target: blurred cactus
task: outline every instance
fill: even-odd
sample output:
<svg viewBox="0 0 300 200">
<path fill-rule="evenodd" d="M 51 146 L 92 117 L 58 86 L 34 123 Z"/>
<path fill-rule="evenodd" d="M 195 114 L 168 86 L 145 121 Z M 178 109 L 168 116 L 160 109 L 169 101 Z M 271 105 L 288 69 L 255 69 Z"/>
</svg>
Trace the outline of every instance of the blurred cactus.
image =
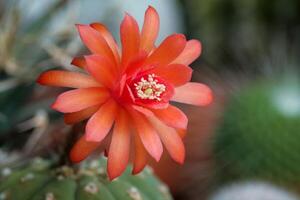
<svg viewBox="0 0 300 200">
<path fill-rule="evenodd" d="M 73 24 L 68 24 L 62 28 L 56 28 L 50 29 L 54 17 L 68 6 L 67 1 L 53 1 L 42 8 L 42 12 L 36 13 L 30 18 L 28 17 L 34 13 L 24 5 L 29 4 L 34 7 L 34 1 L 23 0 L 21 1 L 7 1 L 1 1 L 1 6 L 3 10 L 0 16 L 0 117 L 0 143 L 9 143 L 6 137 L 7 133 L 16 132 L 25 132 L 31 129 L 34 129 L 41 125 L 41 110 L 44 114 L 42 118 L 49 117 L 46 105 L 50 104 L 51 100 L 50 92 L 42 91 L 36 93 L 35 78 L 42 71 L 60 65 L 64 67 L 70 66 L 66 62 L 71 59 L 70 54 L 77 53 L 80 49 L 80 43 L 75 33 L 75 29 L 71 28 Z M 19 123 L 32 118 L 32 120 L 39 118 L 38 123 L 32 123 L 30 128 L 28 125 L 25 129 L 20 128 Z"/>
<path fill-rule="evenodd" d="M 298 197 L 281 188 L 272 185 L 267 183 L 254 181 L 248 181 L 246 182 L 240 182 L 225 186 L 218 191 L 209 198 L 209 200 L 242 200 L 240 199 L 247 200 L 298 200 Z"/>
<path fill-rule="evenodd" d="M 289 186 L 299 187 L 300 181 L 300 172 L 299 168 L 300 160 L 300 148 L 299 144 L 300 132 L 300 81 L 296 74 L 286 76 L 285 78 L 275 77 L 271 80 L 262 80 L 250 86 L 243 88 L 233 96 L 224 114 L 224 120 L 215 137 L 215 150 L 216 164 L 220 177 L 224 181 L 229 181 L 241 179 L 262 179 Z"/>
<path fill-rule="evenodd" d="M 75 37 L 75 31 L 70 27 L 74 24 L 66 24 L 64 29 L 56 27 L 53 31 L 49 30 L 53 19 L 59 12 L 67 6 L 67 1 L 53 1 L 47 8 L 43 8 L 43 12 L 36 15 L 29 20 L 26 20 L 29 14 L 28 10 L 22 8 L 22 4 L 26 1 L 21 1 L 17 2 L 13 1 L 4 1 L 4 13 L 0 20 L 1 29 L 0 34 L 0 69 L 3 75 L 3 79 L 7 77 L 17 78 L 16 82 L 24 82 L 32 81 L 36 78 L 36 74 L 48 67 L 52 67 L 54 58 L 51 54 L 56 45 L 65 46 L 62 50 L 62 57 L 69 52 L 67 48 Z M 78 46 L 77 50 L 79 50 L 79 41 Z M 52 42 L 52 46 L 48 45 Z M 26 2 L 33 4 L 33 2 Z"/>
<path fill-rule="evenodd" d="M 168 191 L 168 188 L 157 179 L 153 175 L 149 167 L 137 176 L 131 176 L 129 168 L 124 175 L 112 182 L 108 181 L 105 170 L 106 159 L 94 160 L 84 162 L 76 168 L 67 166 L 53 167 L 53 165 L 50 161 L 38 158 L 25 165 L 21 165 L 14 168 L 3 167 L 1 172 L 0 185 L 0 200 L 69 200 L 77 199 L 92 200 L 114 200 L 112 199 L 133 200 L 168 200 L 172 198 Z"/>
<path fill-rule="evenodd" d="M 292 44 L 299 44 L 300 40 L 299 34 L 300 6 L 300 1 L 296 0 L 291 0 L 287 2 L 284 0 L 242 0 L 212 0 L 208 1 L 204 0 L 181 0 L 186 10 L 187 25 L 190 35 L 201 40 L 205 48 L 203 54 L 202 61 L 216 68 L 224 67 L 234 69 L 240 69 L 240 66 L 250 62 L 250 67 L 246 70 L 257 70 L 261 66 L 257 66 L 257 60 L 267 53 L 273 50 L 272 43 L 279 40 L 287 40 L 287 45 L 291 45 L 299 51 L 299 47 Z"/>
</svg>

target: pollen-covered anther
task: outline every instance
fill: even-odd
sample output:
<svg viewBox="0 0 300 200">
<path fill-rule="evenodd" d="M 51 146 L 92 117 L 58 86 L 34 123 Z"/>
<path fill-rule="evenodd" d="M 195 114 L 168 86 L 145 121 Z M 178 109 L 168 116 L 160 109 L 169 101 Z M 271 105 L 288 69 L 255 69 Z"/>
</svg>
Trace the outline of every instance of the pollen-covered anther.
<svg viewBox="0 0 300 200">
<path fill-rule="evenodd" d="M 137 94 L 138 97 L 142 99 L 146 99 L 153 100 L 161 101 L 161 95 L 166 91 L 166 87 L 164 84 L 160 83 L 157 82 L 159 81 L 155 79 L 155 74 L 149 74 L 146 80 L 143 76 L 140 80 L 140 81 L 134 84 Z"/>
</svg>

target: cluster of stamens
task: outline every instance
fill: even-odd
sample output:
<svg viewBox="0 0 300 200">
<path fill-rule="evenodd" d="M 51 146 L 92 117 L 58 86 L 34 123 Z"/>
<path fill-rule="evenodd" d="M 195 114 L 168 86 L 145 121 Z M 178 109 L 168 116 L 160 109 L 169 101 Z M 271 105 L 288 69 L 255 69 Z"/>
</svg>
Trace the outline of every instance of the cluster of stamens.
<svg viewBox="0 0 300 200">
<path fill-rule="evenodd" d="M 140 81 L 134 84 L 137 94 L 137 96 L 141 98 L 141 99 L 145 99 L 161 101 L 161 96 L 164 91 L 165 93 L 166 87 L 164 84 L 158 83 L 158 80 L 155 79 L 155 74 L 149 74 L 146 80 L 143 76 L 140 80 Z"/>
</svg>

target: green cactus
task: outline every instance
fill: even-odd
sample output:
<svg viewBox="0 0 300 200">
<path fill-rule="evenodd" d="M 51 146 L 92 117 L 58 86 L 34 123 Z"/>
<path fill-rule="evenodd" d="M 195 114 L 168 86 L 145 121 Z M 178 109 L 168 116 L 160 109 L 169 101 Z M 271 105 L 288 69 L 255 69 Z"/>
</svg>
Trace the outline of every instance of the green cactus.
<svg viewBox="0 0 300 200">
<path fill-rule="evenodd" d="M 299 168 L 300 160 L 300 147 L 299 143 L 300 135 L 300 82 L 289 75 L 283 82 L 282 79 L 275 79 L 272 81 L 261 81 L 251 86 L 246 87 L 233 96 L 224 115 L 224 120 L 215 137 L 214 144 L 215 149 L 216 165 L 222 181 L 229 181 L 241 179 L 262 179 L 271 181 L 288 186 L 299 186 L 300 180 L 300 172 Z"/>
<path fill-rule="evenodd" d="M 39 159 L 35 159 L 29 164 L 20 166 L 13 168 L 2 168 L 0 183 L 0 200 L 71 200 L 75 199 L 94 200 L 153 200 L 168 200 L 172 199 L 167 187 L 161 183 L 158 179 L 153 176 L 150 168 L 146 168 L 143 172 L 133 177 L 130 173 L 129 167 L 124 175 L 113 181 L 109 181 L 106 175 L 106 159 L 102 158 L 97 160 L 86 161 L 75 167 L 64 166 L 58 167 L 53 167 L 50 161 Z"/>
<path fill-rule="evenodd" d="M 259 181 L 245 181 L 243 182 L 231 183 L 217 190 L 208 200 L 241 200 L 239 199 L 248 200 L 265 200 L 267 199 L 272 200 L 296 200 L 300 199 L 293 193 L 280 187 L 267 183 Z"/>
</svg>

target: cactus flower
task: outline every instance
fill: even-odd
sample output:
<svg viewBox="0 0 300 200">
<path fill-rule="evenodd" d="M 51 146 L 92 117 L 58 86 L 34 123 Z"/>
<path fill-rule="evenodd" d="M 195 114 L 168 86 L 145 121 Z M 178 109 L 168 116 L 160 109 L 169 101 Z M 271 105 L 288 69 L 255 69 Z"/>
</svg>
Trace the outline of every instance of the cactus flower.
<svg viewBox="0 0 300 200">
<path fill-rule="evenodd" d="M 163 154 L 163 144 L 174 161 L 183 164 L 185 156 L 185 150 L 182 138 L 187 127 L 188 120 L 185 114 L 169 102 L 172 101 L 200 106 L 209 104 L 212 100 L 212 92 L 205 84 L 191 82 L 192 69 L 188 66 L 201 54 L 201 43 L 196 40 L 187 40 L 183 34 L 173 34 L 169 36 L 159 45 L 155 47 L 155 41 L 159 31 L 159 16 L 155 9 L 149 6 L 145 14 L 144 23 L 141 32 L 135 19 L 127 13 L 120 26 L 121 49 L 117 44 L 109 31 L 103 24 L 95 23 L 88 25 L 77 25 L 81 40 L 90 51 L 91 55 L 73 58 L 72 64 L 82 69 L 82 72 L 76 72 L 53 70 L 42 73 L 37 82 L 43 85 L 74 88 L 58 96 L 51 108 L 63 113 L 66 124 L 72 124 L 88 119 L 84 134 L 74 146 L 70 153 L 70 157 L 73 162 L 79 162 L 83 160 L 97 148 L 112 129 L 111 141 L 108 152 L 108 174 L 110 179 L 120 176 L 125 169 L 130 157 L 131 142 L 134 146 L 133 175 L 139 172 L 146 166 L 148 154 L 158 162 Z"/>
</svg>

